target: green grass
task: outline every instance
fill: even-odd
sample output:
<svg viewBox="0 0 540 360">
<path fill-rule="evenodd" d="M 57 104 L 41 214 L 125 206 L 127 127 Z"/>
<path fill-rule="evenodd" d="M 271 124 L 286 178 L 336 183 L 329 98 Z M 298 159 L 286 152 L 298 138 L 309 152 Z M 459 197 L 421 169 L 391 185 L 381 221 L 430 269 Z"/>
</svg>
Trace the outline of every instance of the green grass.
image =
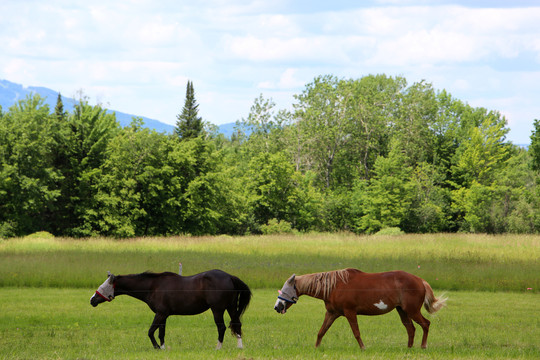
<svg viewBox="0 0 540 360">
<path fill-rule="evenodd" d="M 278 288 L 291 273 L 299 274 L 352 267 L 371 272 L 399 269 L 413 273 L 425 279 L 436 289 L 453 290 L 508 291 L 526 292 L 529 287 L 536 293 L 540 287 L 539 267 L 540 249 L 540 236 L 498 236 L 447 234 L 384 236 L 357 236 L 349 234 L 309 234 L 284 236 L 142 238 L 131 240 L 89 239 L 85 240 L 38 238 L 27 238 L 0 240 L 0 287 L 13 286 L 86 288 L 97 287 L 105 278 L 107 269 L 117 274 L 136 273 L 144 271 L 176 271 L 180 260 L 184 265 L 184 274 L 192 274 L 213 268 L 219 268 L 239 276 L 253 288 Z"/>
<path fill-rule="evenodd" d="M 127 240 L 97 239 L 78 240 L 37 236 L 0 241 L 0 359 L 178 359 L 356 359 L 360 357 L 368 359 L 475 359 L 540 358 L 540 319 L 539 276 L 540 236 L 496 236 L 453 234 L 378 236 L 357 236 L 349 234 L 309 234 L 284 236 L 143 238 Z M 273 312 L 277 291 L 292 272 L 299 274 L 336 269 L 354 267 L 371 272 L 399 269 L 411 272 L 428 280 L 437 294 L 447 290 L 448 306 L 435 316 L 429 316 L 432 323 L 426 351 L 419 349 L 421 331 L 418 326 L 415 348 L 406 349 L 406 332 L 396 313 L 373 317 L 359 317 L 360 330 L 367 350 L 360 351 L 344 318 L 338 319 L 326 335 L 320 348 L 314 350 L 314 343 L 324 315 L 324 306 L 321 301 L 304 296 L 285 316 Z M 222 351 L 214 351 L 217 333 L 210 313 L 188 317 L 172 317 L 167 321 L 167 350 L 154 351 L 146 334 L 154 315 L 145 304 L 125 295 L 93 309 L 89 304 L 89 298 L 110 270 L 117 274 L 136 273 L 144 271 L 177 271 L 179 260 L 183 263 L 185 276 L 217 267 L 243 278 L 254 291 L 254 298 L 244 317 L 244 351 L 236 349 L 234 339 L 228 334 Z"/>
<path fill-rule="evenodd" d="M 273 309 L 277 291 L 268 289 L 255 290 L 253 300 L 243 319 L 245 350 L 237 350 L 235 339 L 227 333 L 222 351 L 215 351 L 217 332 L 210 312 L 195 316 L 171 316 L 167 323 L 166 350 L 158 351 L 153 349 L 146 333 L 154 315 L 144 303 L 127 296 L 120 296 L 110 303 L 101 304 L 96 309 L 90 306 L 89 299 L 95 289 L 7 288 L 0 289 L 0 359 L 192 359 L 356 359 L 360 357 L 368 359 L 505 359 L 509 358 L 536 359 L 540 357 L 540 303 L 539 295 L 530 293 L 450 292 L 448 306 L 434 316 L 428 316 L 432 323 L 428 340 L 428 350 L 420 349 L 421 330 L 417 327 L 415 346 L 411 350 L 406 347 L 407 336 L 396 312 L 381 316 L 359 318 L 360 331 L 367 349 L 361 352 L 345 319 L 339 318 L 327 333 L 319 350 L 313 347 L 324 315 L 324 306 L 321 301 L 305 296 L 284 315 L 277 314 Z"/>
</svg>

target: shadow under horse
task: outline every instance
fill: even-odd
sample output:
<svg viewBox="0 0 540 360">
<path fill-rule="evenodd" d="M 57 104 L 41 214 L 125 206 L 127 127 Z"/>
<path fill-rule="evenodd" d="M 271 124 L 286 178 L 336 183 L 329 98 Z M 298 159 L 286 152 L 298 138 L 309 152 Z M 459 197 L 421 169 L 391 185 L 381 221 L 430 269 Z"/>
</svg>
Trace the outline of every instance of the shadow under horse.
<svg viewBox="0 0 540 360">
<path fill-rule="evenodd" d="M 125 275 L 114 275 L 109 272 L 106 280 L 97 290 L 90 300 L 91 305 L 95 307 L 102 302 L 109 302 L 119 295 L 129 295 L 146 303 L 155 314 L 153 322 L 149 329 L 148 334 L 155 349 L 164 349 L 166 320 L 171 315 L 195 315 L 211 309 L 218 332 L 218 341 L 216 349 L 221 349 L 226 329 L 223 312 L 227 311 L 230 317 L 230 327 L 232 332 L 237 338 L 237 347 L 243 348 L 242 340 L 241 318 L 251 299 L 252 293 L 248 286 L 237 277 L 220 270 L 211 270 L 191 276 L 181 276 L 172 272 L 154 273 L 147 272 L 139 274 Z M 156 341 L 154 333 L 159 328 L 160 346 Z"/>
</svg>

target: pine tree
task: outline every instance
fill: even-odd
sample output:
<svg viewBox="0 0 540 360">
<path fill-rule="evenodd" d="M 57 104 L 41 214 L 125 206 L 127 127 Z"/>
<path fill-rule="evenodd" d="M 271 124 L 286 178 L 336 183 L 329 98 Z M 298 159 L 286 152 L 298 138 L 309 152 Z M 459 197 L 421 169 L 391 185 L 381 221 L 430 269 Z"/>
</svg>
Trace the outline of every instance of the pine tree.
<svg viewBox="0 0 540 360">
<path fill-rule="evenodd" d="M 177 115 L 177 120 L 175 130 L 175 134 L 182 140 L 199 137 L 203 132 L 203 123 L 202 118 L 198 116 L 198 105 L 196 102 L 192 82 L 188 80 L 186 90 L 186 97 L 184 106 L 181 114 Z"/>
<path fill-rule="evenodd" d="M 531 141 L 529 148 L 529 152 L 531 156 L 531 168 L 536 171 L 540 171 L 540 120 L 535 118 L 534 123 L 534 128 L 530 137 Z"/>
<path fill-rule="evenodd" d="M 64 109 L 61 95 L 62 94 L 58 93 L 57 102 L 55 109 L 55 114 L 58 120 L 64 120 L 66 116 L 66 114 L 64 111 Z"/>
</svg>

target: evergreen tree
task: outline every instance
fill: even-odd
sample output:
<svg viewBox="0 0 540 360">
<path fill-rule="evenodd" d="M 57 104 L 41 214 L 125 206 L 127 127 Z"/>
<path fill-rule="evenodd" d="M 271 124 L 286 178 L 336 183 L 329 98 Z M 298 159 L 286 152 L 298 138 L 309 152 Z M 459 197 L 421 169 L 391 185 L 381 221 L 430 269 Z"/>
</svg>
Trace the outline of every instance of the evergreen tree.
<svg viewBox="0 0 540 360">
<path fill-rule="evenodd" d="M 531 168 L 536 171 L 540 171 L 540 120 L 536 119 L 534 121 L 534 128 L 530 137 L 531 141 L 529 148 L 529 152 L 531 156 Z"/>
<path fill-rule="evenodd" d="M 60 121 L 65 119 L 67 113 L 65 112 L 64 111 L 63 103 L 62 101 L 62 97 L 60 93 L 58 93 L 57 102 L 56 106 L 55 107 L 55 113 L 57 120 L 59 120 Z"/>
<path fill-rule="evenodd" d="M 194 91 L 192 82 L 188 80 L 186 90 L 186 97 L 184 106 L 181 114 L 177 115 L 177 121 L 175 129 L 175 134 L 182 140 L 199 137 L 203 132 L 203 125 L 202 118 L 198 116 L 198 104 L 196 103 Z"/>
</svg>

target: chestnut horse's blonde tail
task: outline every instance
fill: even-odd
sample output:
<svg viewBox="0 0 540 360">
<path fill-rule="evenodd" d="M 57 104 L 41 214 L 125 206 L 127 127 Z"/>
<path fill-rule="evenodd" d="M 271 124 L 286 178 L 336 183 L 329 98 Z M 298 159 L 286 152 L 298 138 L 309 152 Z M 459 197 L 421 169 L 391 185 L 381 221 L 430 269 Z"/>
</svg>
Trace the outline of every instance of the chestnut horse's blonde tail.
<svg viewBox="0 0 540 360">
<path fill-rule="evenodd" d="M 431 314 L 435 313 L 442 308 L 446 306 L 447 297 L 443 296 L 436 298 L 430 285 L 423 279 L 423 282 L 426 292 L 424 300 L 424 308 Z"/>
</svg>

